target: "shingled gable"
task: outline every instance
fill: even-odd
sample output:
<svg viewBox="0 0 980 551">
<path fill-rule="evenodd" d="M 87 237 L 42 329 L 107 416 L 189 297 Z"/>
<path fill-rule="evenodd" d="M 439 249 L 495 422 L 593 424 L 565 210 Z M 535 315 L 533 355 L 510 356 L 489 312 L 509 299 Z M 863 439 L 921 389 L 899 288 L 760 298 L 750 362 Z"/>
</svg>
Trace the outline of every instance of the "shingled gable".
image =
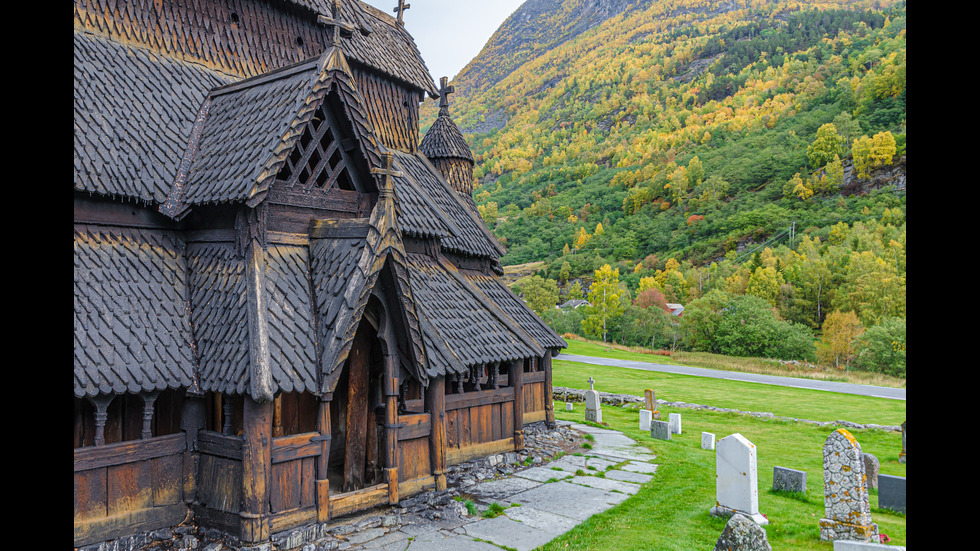
<svg viewBox="0 0 980 551">
<path fill-rule="evenodd" d="M 286 173 L 287 180 L 278 196 L 280 201 L 299 200 L 302 195 L 326 191 L 335 184 L 342 170 L 363 171 L 380 163 L 379 148 L 351 75 L 350 68 L 339 48 L 331 48 L 318 60 L 212 90 L 203 106 L 182 163 L 182 169 L 161 212 L 175 218 L 181 218 L 192 205 L 241 202 L 253 209 L 264 200 L 278 177 Z M 295 177 L 305 170 L 311 173 L 300 181 Z M 339 163 L 331 160 L 335 155 L 342 158 Z M 359 150 L 359 155 L 351 155 L 353 149 Z M 317 151 L 322 144 L 328 151 Z M 352 180 L 368 181 L 364 176 Z"/>
<path fill-rule="evenodd" d="M 403 338 L 410 343 L 408 361 L 404 362 L 411 374 L 426 387 L 430 376 L 441 374 L 429 371 L 419 321 L 397 220 L 395 188 L 391 178 L 402 175 L 392 168 L 392 153 L 385 153 L 385 168 L 371 171 L 381 177 L 379 199 L 367 224 L 340 224 L 325 222 L 311 232 L 314 261 L 336 259 L 337 242 L 344 238 L 343 231 L 335 231 L 346 226 L 348 236 L 358 239 L 361 227 L 365 233 L 363 245 L 356 244 L 344 259 L 337 262 L 321 261 L 314 271 L 314 279 L 323 290 L 334 288 L 332 300 L 331 293 L 322 293 L 325 299 L 320 301 L 323 348 L 321 363 L 324 375 L 320 393 L 330 393 L 334 391 L 369 299 L 387 267 L 389 280 L 385 292 L 389 301 L 395 301 L 400 307 L 393 313 L 400 318 L 396 327 L 408 328 Z M 330 279 L 343 283 L 343 288 L 329 285 Z"/>
</svg>

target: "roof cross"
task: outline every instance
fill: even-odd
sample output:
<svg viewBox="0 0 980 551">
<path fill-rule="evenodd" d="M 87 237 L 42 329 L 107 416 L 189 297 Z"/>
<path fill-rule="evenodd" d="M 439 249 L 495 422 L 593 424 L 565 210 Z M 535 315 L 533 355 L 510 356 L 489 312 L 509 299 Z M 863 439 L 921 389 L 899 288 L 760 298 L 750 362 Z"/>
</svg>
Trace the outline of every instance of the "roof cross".
<svg viewBox="0 0 980 551">
<path fill-rule="evenodd" d="M 405 0 L 398 0 L 398 5 L 393 10 L 393 12 L 397 13 L 397 22 L 400 26 L 404 26 L 403 15 L 404 11 L 410 8 L 410 4 L 405 3 Z"/>
<path fill-rule="evenodd" d="M 318 23 L 329 28 L 327 41 L 328 45 L 338 45 L 340 37 L 349 38 L 353 33 L 354 27 L 340 20 L 340 0 L 333 0 L 331 3 L 331 12 L 330 16 L 322 15 L 318 15 Z"/>
<path fill-rule="evenodd" d="M 384 175 L 385 177 L 384 183 L 379 190 L 380 196 L 389 196 L 393 188 L 391 184 L 391 177 L 400 177 L 404 175 L 402 171 L 393 170 L 392 166 L 393 160 L 393 154 L 390 152 L 384 152 L 385 168 L 372 168 L 370 173 L 377 175 Z"/>
<path fill-rule="evenodd" d="M 444 108 L 448 113 L 449 101 L 448 97 L 450 93 L 455 93 L 455 87 L 448 84 L 448 77 L 441 77 L 439 94 L 440 100 L 440 113 Z"/>
</svg>

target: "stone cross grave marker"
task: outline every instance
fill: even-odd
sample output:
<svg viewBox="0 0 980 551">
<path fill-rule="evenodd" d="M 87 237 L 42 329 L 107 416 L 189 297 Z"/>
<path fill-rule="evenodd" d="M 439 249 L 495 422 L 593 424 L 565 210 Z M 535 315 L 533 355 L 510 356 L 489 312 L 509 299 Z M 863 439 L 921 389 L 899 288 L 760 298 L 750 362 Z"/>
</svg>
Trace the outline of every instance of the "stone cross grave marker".
<svg viewBox="0 0 980 551">
<path fill-rule="evenodd" d="M 878 526 L 872 522 L 863 454 L 860 445 L 851 433 L 845 429 L 838 429 L 828 437 L 823 448 L 825 507 L 825 518 L 819 520 L 821 540 L 852 540 L 879 543 Z"/>
<path fill-rule="evenodd" d="M 758 499 L 757 447 L 740 434 L 736 433 L 719 440 L 716 445 L 716 506 L 709 511 L 715 516 L 729 516 L 739 513 L 748 517 L 760 525 L 768 525 L 768 519 L 759 512 Z"/>
<path fill-rule="evenodd" d="M 586 405 L 585 420 L 601 424 L 602 420 L 601 403 L 598 392 L 594 390 L 594 379 L 590 376 L 587 382 L 589 383 L 590 389 L 585 392 L 585 399 Z"/>
</svg>

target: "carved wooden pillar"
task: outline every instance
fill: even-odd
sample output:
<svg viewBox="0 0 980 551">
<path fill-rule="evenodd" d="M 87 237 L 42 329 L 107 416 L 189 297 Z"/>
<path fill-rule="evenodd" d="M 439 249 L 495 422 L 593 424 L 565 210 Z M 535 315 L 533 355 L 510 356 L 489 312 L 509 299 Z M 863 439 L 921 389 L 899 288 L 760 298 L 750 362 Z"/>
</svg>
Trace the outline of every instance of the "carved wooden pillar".
<svg viewBox="0 0 980 551">
<path fill-rule="evenodd" d="M 433 478 L 434 476 L 437 491 L 445 490 L 447 486 L 445 471 L 446 467 L 446 443 L 445 376 L 441 376 L 431 379 L 425 393 L 425 402 L 428 406 L 428 410 L 430 414 L 430 433 L 429 438 L 430 462 Z"/>
<path fill-rule="evenodd" d="M 183 400 L 181 416 L 181 430 L 185 432 L 186 446 L 183 463 L 183 475 L 184 501 L 189 504 L 196 500 L 198 455 L 197 450 L 197 443 L 199 431 L 205 428 L 207 417 L 205 400 L 203 396 L 187 394 Z"/>
<path fill-rule="evenodd" d="M 514 362 L 510 370 L 510 381 L 514 391 L 514 431 L 515 449 L 520 450 L 524 448 L 524 437 L 523 424 L 524 404 L 523 381 L 524 364 L 531 360 L 526 359 L 522 362 L 520 361 Z"/>
<path fill-rule="evenodd" d="M 317 514 L 318 522 L 327 522 L 330 518 L 330 511 L 329 502 L 330 498 L 328 474 L 332 433 L 332 428 L 330 414 L 330 406 L 332 399 L 332 393 L 328 393 L 321 397 L 319 404 L 317 424 L 318 438 L 320 445 L 320 454 L 317 460 L 317 481 L 316 485 L 317 493 Z"/>
<path fill-rule="evenodd" d="M 554 429 L 556 425 L 553 400 L 552 370 L 552 351 L 547 349 L 541 363 L 541 368 L 545 374 L 545 380 L 544 397 L 546 417 L 546 426 L 550 429 Z"/>
<path fill-rule="evenodd" d="M 399 502 L 398 479 L 398 384 L 396 355 L 390 350 L 385 356 L 384 392 L 386 397 L 385 418 L 385 426 L 386 448 L 385 474 L 388 485 L 389 503 L 394 504 Z"/>
<path fill-rule="evenodd" d="M 233 398 L 229 395 L 220 394 L 222 413 L 222 427 L 221 431 L 223 435 L 229 436 L 232 435 Z"/>
<path fill-rule="evenodd" d="M 95 418 L 96 430 L 94 438 L 94 446 L 105 446 L 105 427 L 108 417 L 107 410 L 115 395 L 101 396 L 92 397 L 88 398 L 95 408 Z"/>
<path fill-rule="evenodd" d="M 241 513 L 241 538 L 244 542 L 255 543 L 267 541 L 270 535 L 267 505 L 269 501 L 269 481 L 271 458 L 272 434 L 272 402 L 256 402 L 249 396 L 244 396 L 242 454 L 243 480 L 243 507 Z"/>
<path fill-rule="evenodd" d="M 158 396 L 159 392 L 150 392 L 146 393 L 140 393 L 144 403 L 143 416 L 143 421 L 141 431 L 141 439 L 148 439 L 152 437 L 152 425 L 154 409 L 154 403 Z"/>
</svg>

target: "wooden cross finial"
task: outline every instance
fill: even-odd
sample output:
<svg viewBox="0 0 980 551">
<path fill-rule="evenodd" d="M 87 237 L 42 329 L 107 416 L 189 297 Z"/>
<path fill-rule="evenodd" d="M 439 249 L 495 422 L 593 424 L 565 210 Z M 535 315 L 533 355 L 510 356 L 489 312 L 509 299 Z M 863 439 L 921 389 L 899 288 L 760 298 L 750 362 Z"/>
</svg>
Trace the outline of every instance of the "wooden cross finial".
<svg viewBox="0 0 980 551">
<path fill-rule="evenodd" d="M 455 87 L 448 85 L 448 77 L 441 77 L 440 82 L 440 92 L 439 90 L 440 98 L 440 113 L 444 108 L 448 113 L 449 102 L 448 95 L 455 92 Z"/>
<path fill-rule="evenodd" d="M 330 16 L 318 15 L 318 23 L 329 28 L 328 39 L 328 45 L 338 45 L 340 37 L 347 38 L 352 36 L 354 28 L 340 20 L 340 0 L 333 0 L 331 3 L 331 12 Z"/>
<path fill-rule="evenodd" d="M 404 26 L 403 15 L 404 11 L 410 8 L 410 4 L 405 3 L 405 0 L 398 0 L 398 5 L 393 10 L 397 15 L 397 22 L 400 26 Z"/>
<path fill-rule="evenodd" d="M 385 168 L 372 168 L 370 173 L 378 175 L 384 175 L 385 177 L 383 184 L 379 190 L 381 196 L 386 196 L 390 195 L 393 188 L 391 181 L 391 177 L 400 177 L 404 175 L 402 171 L 392 170 L 393 156 L 391 152 L 384 152 Z"/>
</svg>

